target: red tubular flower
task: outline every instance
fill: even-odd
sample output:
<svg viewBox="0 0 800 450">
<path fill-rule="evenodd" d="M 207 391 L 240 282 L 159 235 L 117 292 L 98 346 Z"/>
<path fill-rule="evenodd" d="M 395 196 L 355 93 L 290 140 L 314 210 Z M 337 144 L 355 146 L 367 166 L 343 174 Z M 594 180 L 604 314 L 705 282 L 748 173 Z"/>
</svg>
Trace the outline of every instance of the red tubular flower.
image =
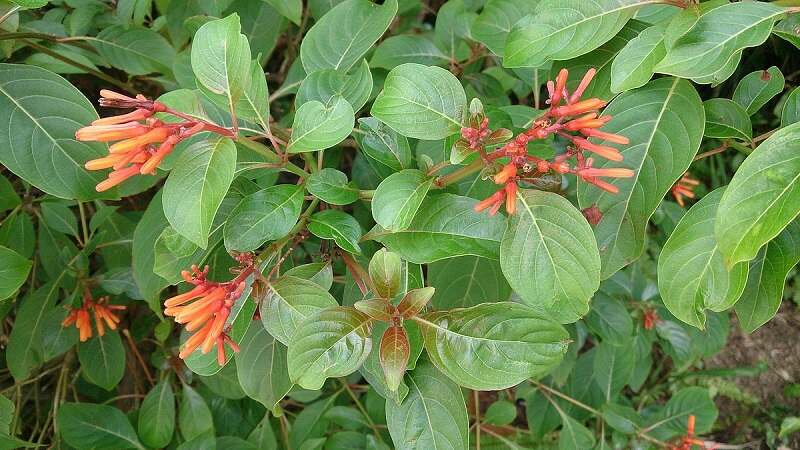
<svg viewBox="0 0 800 450">
<path fill-rule="evenodd" d="M 225 362 L 224 344 L 228 344 L 234 352 L 238 352 L 238 347 L 227 334 L 227 323 L 232 307 L 242 294 L 245 286 L 244 277 L 251 272 L 239 276 L 230 282 L 218 283 L 207 280 L 208 267 L 201 271 L 197 266 L 192 266 L 190 271 L 183 271 L 182 276 L 185 281 L 195 286 L 191 291 L 168 298 L 164 303 L 165 307 L 164 315 L 173 316 L 176 323 L 184 324 L 187 332 L 193 333 L 184 343 L 179 355 L 180 359 L 185 359 L 198 349 L 205 355 L 216 347 L 218 363 L 223 366 Z"/>
<path fill-rule="evenodd" d="M 128 307 L 121 305 L 114 305 L 108 304 L 109 296 L 102 297 L 95 302 L 88 293 L 84 295 L 84 299 L 81 307 L 77 308 L 70 308 L 69 313 L 62 323 L 62 327 L 68 327 L 74 324 L 79 332 L 79 338 L 82 343 L 91 338 L 93 334 L 91 323 L 90 311 L 93 313 L 97 330 L 99 336 L 104 336 L 106 326 L 114 331 L 121 319 L 113 312 L 124 310 Z"/>
<path fill-rule="evenodd" d="M 689 172 L 686 172 L 678 182 L 671 188 L 671 192 L 676 201 L 681 207 L 685 206 L 684 196 L 685 198 L 695 199 L 694 188 L 700 184 L 699 180 L 691 178 Z"/>
</svg>

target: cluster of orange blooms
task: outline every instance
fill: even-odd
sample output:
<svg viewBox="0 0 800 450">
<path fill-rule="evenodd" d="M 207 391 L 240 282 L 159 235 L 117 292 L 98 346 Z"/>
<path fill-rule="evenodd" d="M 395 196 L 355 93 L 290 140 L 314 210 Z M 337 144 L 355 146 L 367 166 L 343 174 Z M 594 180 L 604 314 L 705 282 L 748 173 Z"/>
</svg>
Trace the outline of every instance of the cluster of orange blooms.
<svg viewBox="0 0 800 450">
<path fill-rule="evenodd" d="M 587 138 L 596 138 L 616 144 L 625 145 L 629 143 L 628 138 L 598 130 L 611 120 L 611 116 L 599 114 L 599 109 L 605 106 L 606 102 L 597 98 L 580 99 L 596 73 L 595 69 L 590 69 L 573 92 L 568 92 L 566 85 L 569 71 L 562 69 L 555 80 L 547 83 L 550 107 L 541 117 L 534 121 L 531 127 L 500 148 L 488 154 L 482 154 L 484 161 L 491 163 L 500 158 L 508 158 L 508 162 L 494 175 L 493 181 L 504 187 L 474 207 L 477 212 L 488 209 L 490 215 L 495 215 L 504 203 L 508 214 L 514 214 L 516 207 L 517 182 L 531 180 L 551 171 L 562 174 L 571 173 L 583 180 L 611 193 L 618 193 L 618 187 L 601 179 L 601 177 L 628 178 L 634 175 L 634 171 L 623 168 L 593 168 L 593 158 L 584 156 L 585 151 L 612 161 L 623 161 L 623 155 L 615 148 L 590 142 Z M 551 135 L 557 135 L 570 141 L 566 152 L 548 161 L 528 154 L 527 145 L 529 141 L 544 139 Z M 471 148 L 483 151 L 484 139 L 492 134 L 488 126 L 488 120 L 484 120 L 477 128 L 462 128 L 462 136 Z M 567 161 L 574 157 L 577 163 L 571 167 Z"/>
<path fill-rule="evenodd" d="M 108 90 L 101 90 L 100 106 L 119 108 L 136 108 L 133 112 L 121 115 L 98 119 L 92 122 L 90 126 L 80 128 L 76 133 L 76 139 L 80 141 L 116 142 L 110 146 L 108 156 L 88 161 L 85 165 L 86 170 L 95 170 L 112 169 L 107 178 L 96 186 L 98 193 L 107 190 L 138 174 L 154 174 L 161 163 L 174 149 L 177 144 L 191 136 L 203 131 L 210 131 L 225 135 L 231 134 L 228 130 L 172 110 L 162 103 L 149 100 L 140 94 L 133 98 Z M 171 114 L 186 120 L 176 123 L 167 123 L 152 116 L 156 113 Z"/>
<path fill-rule="evenodd" d="M 79 332 L 79 337 L 81 342 L 85 342 L 93 336 L 90 311 L 94 316 L 97 332 L 99 336 L 105 336 L 105 327 L 115 330 L 121 319 L 113 312 L 127 309 L 125 305 L 114 305 L 108 304 L 110 298 L 106 296 L 94 301 L 88 293 L 84 298 L 81 308 L 70 308 L 68 315 L 62 322 L 62 327 L 68 327 L 74 324 Z"/>
</svg>

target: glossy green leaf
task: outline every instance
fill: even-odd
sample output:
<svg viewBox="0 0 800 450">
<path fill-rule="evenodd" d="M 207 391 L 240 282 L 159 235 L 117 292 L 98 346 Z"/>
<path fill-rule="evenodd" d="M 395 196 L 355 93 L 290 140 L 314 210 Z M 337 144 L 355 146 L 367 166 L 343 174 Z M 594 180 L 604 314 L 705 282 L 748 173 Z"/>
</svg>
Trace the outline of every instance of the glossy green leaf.
<svg viewBox="0 0 800 450">
<path fill-rule="evenodd" d="M 374 101 L 371 111 L 372 115 L 402 135 L 418 139 L 431 140 L 443 139 L 458 132 L 465 118 L 467 102 L 466 95 L 457 78 L 445 69 L 413 63 L 396 66 L 387 76 L 383 90 Z"/>
<path fill-rule="evenodd" d="M 623 164 L 606 161 L 595 163 L 595 167 L 628 167 L 636 173 L 633 178 L 607 180 L 619 188 L 620 193 L 612 194 L 585 183 L 578 184 L 578 199 L 581 209 L 595 204 L 604 215 L 594 230 L 602 262 L 601 279 L 607 278 L 639 257 L 644 250 L 646 225 L 672 184 L 682 176 L 695 156 L 702 138 L 705 120 L 703 107 L 699 96 L 690 83 L 676 78 L 660 78 L 641 88 L 623 93 L 611 102 L 603 113 L 614 117 L 613 121 L 604 127 L 604 131 L 622 134 L 630 139 L 630 144 L 621 149 L 624 159 Z"/>
<path fill-rule="evenodd" d="M 236 160 L 236 147 L 229 138 L 216 138 L 199 141 L 188 148 L 180 155 L 164 186 L 162 199 L 164 214 L 170 224 L 176 231 L 202 248 L 206 248 L 213 219 L 228 190 L 234 176 Z"/>
<path fill-rule="evenodd" d="M 603 341 L 615 345 L 624 345 L 632 339 L 634 327 L 630 314 L 622 300 L 607 294 L 602 290 L 594 294 L 589 314 L 584 317 L 584 323 L 591 332 L 599 336 Z"/>
<path fill-rule="evenodd" d="M 307 317 L 325 308 L 338 305 L 336 301 L 328 292 L 312 281 L 290 276 L 285 276 L 270 283 L 269 291 L 261 303 L 260 315 L 264 326 L 268 332 L 284 345 L 288 345 L 299 324 Z"/>
<path fill-rule="evenodd" d="M 509 284 L 525 303 L 537 309 L 551 313 L 555 318 L 563 323 L 571 323 L 587 313 L 590 299 L 600 284 L 600 260 L 591 227 L 581 213 L 565 198 L 551 192 L 532 190 L 520 190 L 517 196 L 517 213 L 510 218 L 500 249 L 500 262 L 502 270 Z"/>
<path fill-rule="evenodd" d="M 534 12 L 516 23 L 509 34 L 506 42 L 503 63 L 505 67 L 538 67 L 550 60 L 567 60 L 588 53 L 612 38 L 634 14 L 638 7 L 653 2 L 645 0 L 602 0 L 591 2 L 576 0 L 542 0 L 538 4 Z"/>
<path fill-rule="evenodd" d="M 350 253 L 359 254 L 361 250 L 358 244 L 362 234 L 362 230 L 360 225 L 357 220 L 350 215 L 339 210 L 328 209 L 314 214 L 310 217 L 307 227 L 309 232 L 322 239 L 330 239 L 334 241 L 338 247 Z"/>
<path fill-rule="evenodd" d="M 399 35 L 389 37 L 380 43 L 376 48 L 370 61 L 370 66 L 390 70 L 402 64 L 411 63 L 415 63 L 433 66 L 441 66 L 449 63 L 450 58 L 441 51 L 432 41 L 425 37 L 420 35 Z"/>
<path fill-rule="evenodd" d="M 529 14 L 533 14 L 539 1 L 519 0 L 489 0 L 475 20 L 471 27 L 472 36 L 478 41 L 484 44 L 490 51 L 499 56 L 503 56 L 506 40 L 509 33 L 518 21 Z"/>
<path fill-rule="evenodd" d="M 144 399 L 139 410 L 138 419 L 138 433 L 143 443 L 149 447 L 162 448 L 167 446 L 172 439 L 175 427 L 176 415 L 174 394 L 168 379 L 157 384 L 147 395 Z"/>
<path fill-rule="evenodd" d="M 289 380 L 286 355 L 287 348 L 270 335 L 263 326 L 256 325 L 250 327 L 240 343 L 241 350 L 236 356 L 236 363 L 238 380 L 247 395 L 263 404 L 269 410 L 273 410 L 294 385 Z"/>
<path fill-rule="evenodd" d="M 631 339 L 623 346 L 614 345 L 609 342 L 603 342 L 598 345 L 593 362 L 593 378 L 602 391 L 606 401 L 611 401 L 628 382 L 633 372 L 634 366 L 636 362 L 636 354 L 632 348 L 633 340 Z"/>
<path fill-rule="evenodd" d="M 86 161 L 106 155 L 106 144 L 90 142 L 78 142 L 75 138 L 75 133 L 79 128 L 99 118 L 93 107 L 80 91 L 62 77 L 38 67 L 9 64 L 0 64 L 0 123 L 3 130 L 0 134 L 0 163 L 21 178 L 47 193 L 63 198 L 85 200 L 113 197 L 115 193 L 97 194 L 95 187 L 106 175 L 98 172 L 88 173 L 83 166 Z"/>
<path fill-rule="evenodd" d="M 612 403 L 603 404 L 602 413 L 603 420 L 613 429 L 626 434 L 634 434 L 640 425 L 641 415 L 631 407 Z"/>
<path fill-rule="evenodd" d="M 369 275 L 376 294 L 385 299 L 391 299 L 400 293 L 402 288 L 402 275 L 403 265 L 401 259 L 398 254 L 387 251 L 384 247 L 376 252 L 371 259 L 368 268 Z"/>
<path fill-rule="evenodd" d="M 306 389 L 316 390 L 321 388 L 327 378 L 345 376 L 357 370 L 372 350 L 371 327 L 371 319 L 365 314 L 352 308 L 338 306 L 324 309 L 305 318 L 291 338 L 287 355 L 289 376 L 291 380 Z"/>
<path fill-rule="evenodd" d="M 300 25 L 303 7 L 302 0 L 264 0 L 282 15 L 297 25 Z"/>
<path fill-rule="evenodd" d="M 800 225 L 797 221 L 793 221 L 776 237 L 760 250 L 757 257 L 750 262 L 750 271 L 745 288 L 740 300 L 736 303 L 735 309 L 741 328 L 750 334 L 774 317 L 780 306 L 783 296 L 784 288 L 789 271 L 800 261 Z M 743 262 L 738 265 L 747 263 Z"/>
<path fill-rule="evenodd" d="M 249 195 L 242 199 L 231 213 L 224 226 L 224 235 L 226 248 L 239 251 L 248 251 L 257 249 L 267 241 L 278 239 L 288 234 L 299 218 L 303 203 L 303 190 L 301 186 L 282 184 L 269 187 Z"/>
<path fill-rule="evenodd" d="M 64 440 L 70 445 L 76 448 L 111 449 L 128 449 L 132 448 L 144 450 L 145 448 L 139 441 L 134 430 L 125 414 L 117 408 L 105 405 L 85 403 L 65 403 L 59 406 L 57 420 L 60 433 Z"/>
<path fill-rule="evenodd" d="M 176 56 L 176 51 L 164 37 L 155 31 L 141 26 L 133 26 L 113 25 L 104 29 L 94 38 L 89 39 L 103 59 L 116 68 L 126 72 L 131 75 L 144 75 L 154 73 L 169 75 L 173 73 L 171 69 Z"/>
<path fill-rule="evenodd" d="M 704 134 L 706 137 L 722 139 L 733 138 L 749 142 L 752 137 L 752 125 L 749 116 L 744 108 L 734 101 L 723 98 L 712 98 L 703 103 L 706 119 L 706 124 Z"/>
<path fill-rule="evenodd" d="M 567 349 L 568 332 L 556 322 L 531 308 L 516 303 L 502 302 L 484 304 L 469 308 L 429 313 L 413 320 L 421 327 L 425 341 L 425 347 L 431 360 L 440 371 L 462 386 L 478 390 L 496 390 L 508 388 L 532 377 L 541 377 L 558 365 Z"/>
<path fill-rule="evenodd" d="M 664 42 L 664 27 L 654 26 L 645 30 L 636 37 L 630 40 L 614 59 L 611 68 L 611 92 L 618 93 L 644 86 L 653 77 L 655 65 L 666 55 L 666 48 Z"/>
<path fill-rule="evenodd" d="M 447 309 L 459 307 L 471 307 L 483 302 L 506 301 L 510 299 L 511 289 L 503 276 L 498 262 L 489 259 L 472 256 L 465 256 L 441 260 L 429 265 L 427 273 L 427 283 L 436 289 L 431 303 L 438 309 Z"/>
<path fill-rule="evenodd" d="M 337 205 L 346 205 L 357 201 L 359 197 L 359 190 L 352 182 L 348 182 L 347 175 L 337 169 L 329 168 L 325 168 L 317 172 L 312 173 L 307 179 L 306 188 L 311 194 L 327 203 Z"/>
<path fill-rule="evenodd" d="M 469 420 L 460 387 L 442 374 L 428 361 L 422 360 L 414 371 L 407 375 L 405 380 L 409 387 L 409 393 L 399 405 L 392 402 L 386 403 L 386 420 L 395 448 L 399 450 L 423 450 L 445 448 L 455 450 L 469 450 L 469 437 L 468 432 Z"/>
<path fill-rule="evenodd" d="M 420 170 L 408 169 L 396 173 L 383 180 L 375 192 L 371 205 L 373 218 L 380 226 L 389 231 L 401 231 L 408 228 L 423 201 L 433 182 L 433 178 L 429 178 Z"/>
<path fill-rule="evenodd" d="M 302 41 L 300 49 L 301 60 L 307 74 L 321 69 L 348 70 L 355 65 L 384 33 L 394 18 L 398 8 L 397 0 L 388 0 L 381 5 L 365 0 L 347 0 L 335 6 L 312 26 Z"/>
<path fill-rule="evenodd" d="M 328 290 L 331 288 L 333 281 L 333 277 L 332 264 L 329 262 L 316 262 L 293 267 L 285 272 L 284 275 L 288 276 L 292 276 L 305 279 L 312 281 L 322 287 L 323 289 Z"/>
<path fill-rule="evenodd" d="M 24 298 L 17 311 L 15 325 L 11 330 L 6 351 L 6 362 L 11 374 L 18 383 L 27 379 L 32 370 L 44 362 L 42 344 L 42 329 L 47 313 L 53 309 L 59 293 L 59 279 L 54 282 L 49 283 L 30 293 Z"/>
<path fill-rule="evenodd" d="M 42 202 L 41 209 L 42 219 L 49 228 L 56 231 L 74 236 L 79 236 L 77 219 L 72 211 L 65 205 L 61 203 L 49 202 Z"/>
<path fill-rule="evenodd" d="M 190 386 L 183 384 L 182 393 L 178 414 L 178 422 L 181 434 L 188 442 L 197 437 L 214 435 L 214 425 L 212 416 L 209 408 L 202 396 Z"/>
<path fill-rule="evenodd" d="M 369 164 L 381 178 L 385 178 L 399 171 L 413 167 L 413 154 L 408 139 L 373 117 L 359 118 L 358 128 L 364 133 L 358 133 L 355 137 L 361 151 L 366 158 Z"/>
<path fill-rule="evenodd" d="M 795 123 L 800 122 L 800 88 L 795 88 L 788 96 L 781 110 L 781 126 L 784 127 Z"/>
<path fill-rule="evenodd" d="M 747 75 L 740 80 L 733 94 L 732 99 L 743 107 L 746 111 L 748 115 L 753 115 L 774 97 L 783 91 L 785 81 L 782 73 L 777 67 L 773 66 L 765 70 L 761 70 L 753 72 Z"/>
<path fill-rule="evenodd" d="M 336 96 L 341 96 L 351 104 L 353 110 L 357 112 L 364 106 L 369 98 L 373 88 L 373 81 L 368 63 L 364 59 L 361 64 L 349 74 L 344 72 L 331 69 L 322 69 L 312 73 L 304 79 L 295 97 L 295 105 L 298 107 L 310 101 L 315 100 L 327 105 L 331 103 Z"/>
<path fill-rule="evenodd" d="M 264 71 L 257 60 L 253 60 L 250 64 L 248 83 L 244 87 L 241 94 L 238 99 L 234 104 L 234 108 L 237 118 L 255 122 L 265 130 L 269 125 L 270 112 L 269 107 L 269 94 Z M 226 110 L 230 109 L 229 98 L 226 94 L 215 93 L 200 84 L 198 86 L 199 90 L 217 106 L 222 110 Z"/>
<path fill-rule="evenodd" d="M 328 428 L 330 422 L 323 417 L 331 408 L 338 396 L 335 394 L 317 401 L 307 406 L 298 414 L 289 433 L 289 446 L 293 449 L 301 449 L 304 443 L 309 442 L 308 446 L 314 449 L 325 443 L 323 437 L 321 441 L 318 439 L 324 436 Z M 317 446 L 312 445 L 316 439 Z"/>
<path fill-rule="evenodd" d="M 247 440 L 254 445 L 260 450 L 277 450 L 278 448 L 277 439 L 270 423 L 271 412 L 267 412 L 262 420 L 256 428 L 252 431 Z"/>
<path fill-rule="evenodd" d="M 767 39 L 776 20 L 784 13 L 784 9 L 765 2 L 737 2 L 723 5 L 713 9 L 702 15 L 688 32 L 675 41 L 665 56 L 654 69 L 658 72 L 685 78 L 696 79 L 710 76 L 719 71 L 743 49 L 760 45 Z"/>
<path fill-rule="evenodd" d="M 78 346 L 78 358 L 81 364 L 82 374 L 88 381 L 107 390 L 113 389 L 121 380 L 125 371 L 125 351 L 119 333 L 115 331 L 107 332 L 102 336 L 95 336 Z"/>
<path fill-rule="evenodd" d="M 250 82 L 251 72 L 251 57 L 249 44 L 246 37 L 242 34 L 239 16 L 234 13 L 222 19 L 213 20 L 206 23 L 198 29 L 195 35 L 191 51 L 191 64 L 197 81 L 214 94 L 221 95 L 227 99 L 228 110 L 233 111 L 235 106 Z"/>
<path fill-rule="evenodd" d="M 291 153 L 296 153 L 322 150 L 333 146 L 344 140 L 352 131 L 355 119 L 353 108 L 349 102 L 342 96 L 331 97 L 330 103 L 326 104 L 313 100 L 303 103 L 296 111 L 292 128 L 292 136 L 286 150 Z"/>
<path fill-rule="evenodd" d="M 366 238 L 376 240 L 408 261 L 419 264 L 429 263 L 448 258 L 468 255 L 479 256 L 492 259 L 499 259 L 500 243 L 504 227 L 504 221 L 500 216 L 489 217 L 474 212 L 473 208 L 477 201 L 473 199 L 449 194 L 442 194 L 428 197 L 423 203 L 408 228 L 399 232 L 390 232 L 377 226 L 367 234 Z"/>
<path fill-rule="evenodd" d="M 774 26 L 772 32 L 776 35 L 789 42 L 799 49 L 800 49 L 800 33 L 798 33 L 797 28 L 800 24 L 800 17 L 795 14 L 789 15 Z"/>
<path fill-rule="evenodd" d="M 153 272 L 155 257 L 154 244 L 163 231 L 169 224 L 164 214 L 161 192 L 158 192 L 153 198 L 136 226 L 133 236 L 132 255 L 132 263 L 133 277 L 138 288 L 153 312 L 161 313 L 161 305 L 159 294 L 162 289 L 169 285 L 168 281 Z"/>
<path fill-rule="evenodd" d="M 665 406 L 663 410 L 652 419 L 648 428 L 653 428 L 651 435 L 663 440 L 686 434 L 689 415 L 695 415 L 695 433 L 700 435 L 710 431 L 718 415 L 718 411 L 710 395 L 708 389 L 700 387 L 687 387 L 680 390 L 672 396 Z"/>
<path fill-rule="evenodd" d="M 754 258 L 761 247 L 781 232 L 797 215 L 800 209 L 800 161 L 795 156 L 800 149 L 800 124 L 794 124 L 779 130 L 759 145 L 757 149 L 746 158 L 733 177 L 720 202 L 715 225 L 715 233 L 720 250 L 728 267 L 742 261 L 748 261 Z"/>
<path fill-rule="evenodd" d="M 27 278 L 33 263 L 12 250 L 0 245 L 0 300 L 4 300 L 12 296 L 23 284 Z"/>
<path fill-rule="evenodd" d="M 698 328 L 704 328 L 706 320 L 704 310 L 723 311 L 731 307 L 742 294 L 748 277 L 748 267 L 746 263 L 737 264 L 730 271 L 726 268 L 714 234 L 714 224 L 720 200 L 725 189 L 719 189 L 707 195 L 692 207 L 686 215 L 682 218 L 664 246 L 658 260 L 658 277 L 659 291 L 665 305 L 675 317 Z"/>
<path fill-rule="evenodd" d="M 12 210 L 16 207 L 21 204 L 21 199 L 15 191 L 14 187 L 8 179 L 4 176 L 0 175 L 0 211 L 5 211 Z"/>
</svg>

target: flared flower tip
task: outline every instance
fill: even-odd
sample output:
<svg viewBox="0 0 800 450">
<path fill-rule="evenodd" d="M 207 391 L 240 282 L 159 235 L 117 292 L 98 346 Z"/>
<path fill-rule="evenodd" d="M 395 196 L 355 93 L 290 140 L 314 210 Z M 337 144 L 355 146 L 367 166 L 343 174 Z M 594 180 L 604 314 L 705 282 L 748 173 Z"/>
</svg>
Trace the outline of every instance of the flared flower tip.
<svg viewBox="0 0 800 450">
<path fill-rule="evenodd" d="M 100 96 L 105 99 L 122 100 L 131 101 L 135 101 L 136 99 L 117 92 L 105 89 L 100 90 Z"/>
</svg>

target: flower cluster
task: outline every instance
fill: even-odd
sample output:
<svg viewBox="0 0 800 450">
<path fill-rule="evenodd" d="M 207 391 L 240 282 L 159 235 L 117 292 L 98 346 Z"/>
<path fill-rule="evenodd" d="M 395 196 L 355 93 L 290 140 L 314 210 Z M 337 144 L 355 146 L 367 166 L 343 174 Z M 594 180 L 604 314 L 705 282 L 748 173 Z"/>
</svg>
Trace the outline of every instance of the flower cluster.
<svg viewBox="0 0 800 450">
<path fill-rule="evenodd" d="M 133 98 L 108 90 L 101 90 L 100 106 L 118 108 L 134 108 L 134 111 L 126 114 L 99 119 L 92 122 L 90 126 L 80 128 L 76 133 L 76 139 L 82 141 L 117 142 L 110 146 L 108 156 L 88 161 L 85 165 L 86 170 L 101 170 L 111 168 L 108 178 L 97 185 L 95 189 L 99 192 L 107 190 L 138 174 L 154 174 L 158 166 L 182 140 L 202 131 L 210 131 L 225 135 L 232 134 L 228 130 L 172 110 L 162 103 L 149 100 L 140 94 Z M 185 120 L 175 123 L 167 123 L 154 117 L 154 113 L 165 113 L 174 115 Z"/>
<path fill-rule="evenodd" d="M 252 261 L 248 261 L 248 268 L 231 281 L 221 283 L 209 281 L 207 277 L 209 269 L 207 265 L 202 271 L 196 265 L 192 266 L 190 271 L 183 271 L 181 275 L 186 282 L 196 286 L 188 292 L 171 297 L 165 301 L 165 315 L 173 317 L 176 323 L 184 324 L 187 332 L 194 333 L 185 342 L 179 354 L 180 358 L 185 359 L 199 347 L 203 354 L 208 354 L 216 345 L 217 351 L 217 358 L 220 365 L 224 365 L 225 361 L 224 345 L 226 344 L 235 352 L 239 352 L 239 347 L 228 335 L 230 328 L 227 323 L 232 307 L 241 296 L 245 286 L 244 278 L 251 272 Z"/>
<path fill-rule="evenodd" d="M 91 338 L 93 334 L 91 324 L 90 310 L 94 316 L 97 331 L 99 336 L 104 336 L 106 326 L 114 331 L 121 319 L 113 312 L 127 309 L 125 305 L 114 305 L 108 304 L 109 297 L 105 296 L 95 301 L 87 293 L 84 297 L 83 305 L 79 308 L 70 308 L 67 316 L 62 322 L 62 327 L 68 327 L 74 324 L 78 330 L 80 341 L 84 342 Z"/>
<path fill-rule="evenodd" d="M 676 201 L 681 207 L 685 206 L 684 197 L 691 199 L 695 198 L 694 190 L 700 183 L 698 180 L 691 178 L 689 173 L 687 171 L 678 182 L 671 188 L 671 192 Z"/>
<path fill-rule="evenodd" d="M 646 308 L 643 314 L 643 325 L 644 329 L 649 330 L 653 329 L 661 320 L 656 310 L 651 308 Z"/>
<path fill-rule="evenodd" d="M 613 161 L 623 161 L 623 156 L 616 148 L 591 142 L 587 138 L 597 138 L 607 142 L 624 145 L 629 143 L 628 138 L 598 130 L 611 120 L 610 116 L 603 116 L 597 111 L 607 103 L 597 98 L 580 99 L 597 71 L 590 69 L 573 92 L 568 92 L 566 85 L 569 71 L 562 69 L 555 80 L 547 83 L 550 108 L 525 131 L 498 149 L 488 154 L 484 152 L 481 139 L 491 134 L 487 121 L 478 128 L 467 127 L 462 129 L 462 138 L 468 141 L 471 148 L 476 148 L 481 151 L 481 156 L 486 163 L 493 164 L 502 157 L 508 160 L 493 177 L 494 183 L 504 186 L 492 195 L 475 206 L 477 212 L 488 209 L 490 215 L 495 215 L 504 203 L 508 214 L 514 214 L 516 206 L 517 182 L 522 181 L 532 181 L 551 171 L 560 174 L 570 173 L 611 193 L 618 193 L 618 187 L 601 179 L 602 177 L 627 178 L 634 175 L 632 170 L 621 168 L 595 168 L 593 158 L 585 156 L 585 152 Z M 569 141 L 566 152 L 549 161 L 528 154 L 527 147 L 529 141 L 544 139 L 552 135 L 557 135 Z M 576 163 L 573 167 L 567 162 L 574 158 Z"/>
<path fill-rule="evenodd" d="M 673 445 L 668 448 L 671 450 L 692 450 L 696 446 L 702 449 L 709 450 L 716 450 L 720 445 L 714 442 L 709 442 L 695 438 L 695 427 L 696 419 L 694 415 L 689 415 L 687 423 L 687 434 L 683 437 L 677 445 Z"/>
</svg>

